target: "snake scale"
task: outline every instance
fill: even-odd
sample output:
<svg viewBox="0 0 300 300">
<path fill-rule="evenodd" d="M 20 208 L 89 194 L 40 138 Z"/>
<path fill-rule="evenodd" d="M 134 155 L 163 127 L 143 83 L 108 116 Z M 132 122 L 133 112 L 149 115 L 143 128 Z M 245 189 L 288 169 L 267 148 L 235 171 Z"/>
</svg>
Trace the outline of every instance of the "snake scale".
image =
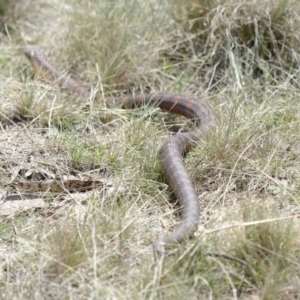
<svg viewBox="0 0 300 300">
<path fill-rule="evenodd" d="M 184 116 L 194 121 L 196 125 L 196 130 L 189 132 L 178 133 L 167 140 L 160 150 L 159 155 L 160 160 L 166 175 L 167 180 L 175 195 L 181 208 L 182 217 L 182 221 L 178 228 L 171 234 L 158 239 L 154 243 L 154 249 L 155 253 L 164 253 L 167 246 L 179 243 L 188 238 L 193 236 L 198 227 L 200 214 L 200 207 L 198 198 L 190 176 L 188 174 L 183 162 L 182 156 L 188 152 L 194 144 L 202 137 L 207 137 L 216 129 L 217 123 L 217 119 L 215 111 L 206 103 L 193 97 L 171 93 L 160 93 L 154 93 L 122 97 L 116 101 L 121 103 L 122 108 L 128 109 L 148 105 L 154 105 L 168 112 Z M 49 80 L 57 82 L 62 87 L 68 89 L 69 92 L 76 95 L 88 96 L 89 92 L 86 88 L 81 86 L 76 80 L 68 77 L 49 63 L 41 50 L 35 47 L 25 48 L 25 53 L 36 73 Z"/>
</svg>

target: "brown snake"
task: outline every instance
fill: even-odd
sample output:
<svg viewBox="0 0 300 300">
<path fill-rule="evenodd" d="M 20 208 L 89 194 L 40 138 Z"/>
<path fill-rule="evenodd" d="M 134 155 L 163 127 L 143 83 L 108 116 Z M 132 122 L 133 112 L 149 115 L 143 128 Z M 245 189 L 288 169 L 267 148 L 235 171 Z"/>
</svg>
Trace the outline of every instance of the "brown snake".
<svg viewBox="0 0 300 300">
<path fill-rule="evenodd" d="M 150 104 L 155 105 L 168 112 L 181 115 L 193 120 L 196 125 L 196 130 L 192 132 L 179 133 L 168 139 L 159 151 L 159 156 L 169 184 L 172 188 L 182 210 L 182 221 L 180 225 L 174 232 L 167 236 L 157 239 L 154 243 L 154 249 L 155 253 L 164 253 L 165 246 L 177 244 L 188 238 L 193 236 L 198 227 L 200 214 L 200 210 L 199 201 L 191 179 L 187 172 L 183 162 L 182 155 L 188 152 L 194 144 L 197 141 L 202 137 L 207 137 L 216 129 L 217 123 L 217 118 L 214 110 L 204 102 L 193 97 L 170 93 L 154 93 L 152 94 L 147 94 L 124 97 L 119 99 L 123 108 L 130 108 L 139 107 Z M 80 85 L 76 80 L 67 77 L 49 63 L 39 48 L 30 47 L 24 51 L 36 73 L 49 80 L 57 82 L 61 87 L 67 88 L 71 94 L 89 96 L 88 90 Z"/>
</svg>

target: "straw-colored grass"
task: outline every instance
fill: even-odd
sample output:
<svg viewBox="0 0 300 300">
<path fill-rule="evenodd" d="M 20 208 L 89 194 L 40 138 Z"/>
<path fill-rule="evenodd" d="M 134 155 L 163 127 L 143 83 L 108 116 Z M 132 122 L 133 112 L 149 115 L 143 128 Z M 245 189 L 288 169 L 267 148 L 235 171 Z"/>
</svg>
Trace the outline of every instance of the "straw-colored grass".
<svg viewBox="0 0 300 300">
<path fill-rule="evenodd" d="M 0 296 L 5 299 L 297 299 L 299 292 L 299 206 L 300 158 L 299 93 L 300 9 L 297 1 L 195 0 L 146 1 L 130 0 L 113 1 L 37 0 L 0 2 L 1 25 L 0 82 L 0 187 L 1 203 Z M 115 96 L 156 91 L 174 92 L 194 95 L 214 107 L 219 117 L 218 131 L 207 141 L 201 141 L 185 158 L 185 163 L 194 183 L 202 209 L 199 228 L 194 238 L 172 250 L 162 259 L 154 260 L 152 246 L 153 240 L 171 232 L 181 222 L 174 197 L 168 186 L 157 157 L 158 150 L 169 135 L 184 128 L 193 129 L 189 121 L 149 107 L 128 111 L 114 106 Z M 40 45 L 56 68 L 74 76 L 85 86 L 92 87 L 89 99 L 69 94 L 54 82 L 46 82 L 35 75 L 22 51 L 25 45 Z M 103 183 L 89 192 L 52 194 L 48 192 L 38 193 L 38 199 L 11 201 L 12 189 L 7 184 L 16 181 L 39 181 L 74 177 L 83 181 L 86 177 Z M 20 191 L 21 199 L 29 194 Z"/>
</svg>

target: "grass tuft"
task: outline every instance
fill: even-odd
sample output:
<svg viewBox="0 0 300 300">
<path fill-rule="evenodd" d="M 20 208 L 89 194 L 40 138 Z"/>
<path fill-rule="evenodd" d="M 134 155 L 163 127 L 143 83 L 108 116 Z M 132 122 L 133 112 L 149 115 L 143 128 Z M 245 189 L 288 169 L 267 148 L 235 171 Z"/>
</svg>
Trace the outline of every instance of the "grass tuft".
<svg viewBox="0 0 300 300">
<path fill-rule="evenodd" d="M 86 230 L 83 228 L 79 228 L 73 225 L 64 226 L 62 227 L 56 227 L 51 234 L 47 237 L 46 244 L 48 244 L 49 249 L 49 253 L 51 256 L 47 269 L 47 273 L 50 278 L 57 278 L 62 277 L 66 275 L 66 273 L 72 273 L 86 262 L 88 258 L 88 254 L 86 249 L 90 246 L 87 244 L 86 237 L 88 237 Z"/>
<path fill-rule="evenodd" d="M 291 20 L 297 18 L 297 13 L 295 9 L 298 4 L 294 1 L 285 0 L 275 1 L 255 1 L 250 3 L 246 1 L 192 1 L 172 0 L 171 15 L 180 28 L 171 38 L 173 46 L 163 53 L 164 61 L 169 61 L 169 65 L 180 66 L 190 71 L 190 62 L 194 61 L 193 76 L 203 78 L 209 89 L 221 82 L 226 83 L 230 80 L 229 74 L 234 75 L 240 88 L 246 85 L 248 76 L 262 80 L 271 79 L 277 81 L 279 77 L 289 77 L 291 73 L 296 73 L 299 66 L 299 58 L 295 51 L 299 46 L 298 28 L 299 24 L 295 25 Z M 186 35 L 185 40 L 178 39 L 178 35 Z"/>
<path fill-rule="evenodd" d="M 298 235 L 293 220 L 276 220 L 278 216 L 262 206 L 255 207 L 251 206 L 245 208 L 244 213 L 244 221 L 249 222 L 262 221 L 266 219 L 265 223 L 258 224 L 245 227 L 243 233 L 237 235 L 237 240 L 235 244 L 232 248 L 234 255 L 246 262 L 256 271 L 252 273 L 245 269 L 244 274 L 246 280 L 241 280 L 248 290 L 249 288 L 247 281 L 251 282 L 260 291 L 261 299 L 274 299 L 281 293 L 282 285 L 290 280 L 289 276 L 294 268 L 299 266 L 296 259 L 294 258 L 297 252 L 297 243 Z M 273 217 L 273 221 L 266 220 Z"/>
</svg>

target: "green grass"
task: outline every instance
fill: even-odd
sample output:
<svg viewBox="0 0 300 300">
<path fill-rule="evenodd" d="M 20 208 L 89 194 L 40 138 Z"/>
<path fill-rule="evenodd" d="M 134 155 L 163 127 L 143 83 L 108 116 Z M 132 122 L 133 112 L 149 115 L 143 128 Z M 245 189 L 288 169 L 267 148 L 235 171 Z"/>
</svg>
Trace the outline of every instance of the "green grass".
<svg viewBox="0 0 300 300">
<path fill-rule="evenodd" d="M 265 299 L 272 299 L 277 298 L 281 291 L 283 285 L 290 280 L 289 275 L 298 268 L 298 264 L 294 257 L 297 252 L 297 244 L 298 236 L 296 228 L 291 220 L 276 220 L 278 221 L 268 222 L 247 227 L 242 234 L 238 236 L 236 243 L 233 247 L 233 251 L 235 256 L 245 261 L 254 268 L 255 272 L 244 272 L 246 279 L 260 290 L 261 297 Z M 257 207 L 246 207 L 244 214 L 244 221 L 253 221 L 267 219 L 266 216 L 272 215 L 272 208 L 268 209 L 261 205 Z M 240 284 L 245 285 L 246 281 L 242 280 Z M 275 215 L 274 220 L 279 217 Z"/>
<path fill-rule="evenodd" d="M 0 194 L 3 199 L 13 191 L 5 184 L 32 176 L 32 180 L 51 179 L 90 179 L 104 181 L 103 186 L 88 193 L 39 194 L 46 204 L 38 203 L 32 207 L 7 208 L 7 204 L 20 205 L 23 201 L 5 201 L 2 206 L 11 213 L 1 214 L 1 254 L 0 294 L 3 299 L 296 299 L 299 293 L 299 227 L 300 180 L 299 71 L 299 20 L 300 9 L 296 0 L 269 1 L 223 0 L 214 1 L 196 0 L 145 1 L 127 0 L 118 1 L 20 0 L 0 7 L 10 31 L 1 35 L 0 72 Z M 156 91 L 173 92 L 194 95 L 214 107 L 219 117 L 218 129 L 210 139 L 201 141 L 185 158 L 186 166 L 194 182 L 202 210 L 199 229 L 193 239 L 176 248 L 162 259 L 154 260 L 151 243 L 179 226 L 180 218 L 172 191 L 168 186 L 157 156 L 160 147 L 173 132 L 193 128 L 187 120 L 149 107 L 127 111 L 113 104 L 116 97 L 134 93 Z M 37 44 L 44 48 L 50 61 L 58 68 L 74 76 L 84 84 L 93 87 L 89 100 L 71 96 L 53 83 L 46 82 L 35 76 L 21 49 L 27 44 Z"/>
</svg>

